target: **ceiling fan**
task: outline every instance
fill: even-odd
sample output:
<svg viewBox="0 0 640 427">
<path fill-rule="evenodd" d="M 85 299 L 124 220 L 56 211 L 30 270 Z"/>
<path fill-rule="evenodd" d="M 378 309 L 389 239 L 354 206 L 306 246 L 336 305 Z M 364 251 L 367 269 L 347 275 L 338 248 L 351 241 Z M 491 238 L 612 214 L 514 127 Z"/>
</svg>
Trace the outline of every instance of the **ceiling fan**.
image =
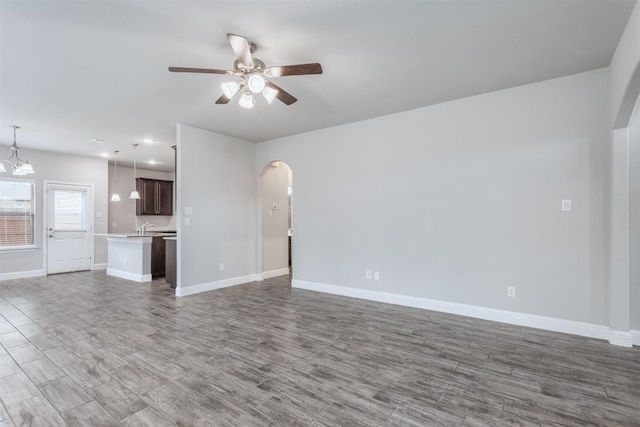
<svg viewBox="0 0 640 427">
<path fill-rule="evenodd" d="M 266 67 L 263 61 L 252 56 L 257 47 L 254 43 L 239 35 L 228 33 L 227 37 L 237 58 L 234 62 L 232 70 L 209 69 L 203 68 L 169 67 L 169 72 L 206 73 L 238 76 L 240 80 L 222 83 L 223 95 L 217 100 L 215 104 L 227 104 L 237 93 L 242 92 L 239 105 L 245 108 L 252 108 L 255 103 L 255 94 L 262 93 L 266 100 L 270 103 L 276 98 L 285 104 L 290 105 L 298 100 L 268 79 L 275 77 L 315 74 L 322 74 L 322 66 L 318 63 L 313 63 L 270 67 Z"/>
</svg>

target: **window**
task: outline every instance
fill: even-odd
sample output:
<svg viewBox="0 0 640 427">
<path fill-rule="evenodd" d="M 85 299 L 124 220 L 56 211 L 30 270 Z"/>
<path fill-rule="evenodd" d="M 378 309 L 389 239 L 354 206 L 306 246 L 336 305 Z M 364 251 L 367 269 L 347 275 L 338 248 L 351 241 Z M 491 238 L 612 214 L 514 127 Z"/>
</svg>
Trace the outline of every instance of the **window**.
<svg viewBox="0 0 640 427">
<path fill-rule="evenodd" d="M 86 190 L 68 190 L 54 189 L 54 222 L 53 226 L 55 231 L 86 231 L 86 221 L 85 204 Z"/>
<path fill-rule="evenodd" d="M 34 183 L 30 181 L 18 180 L 0 179 L 0 249 L 30 246 L 34 246 L 34 227 L 35 217 L 34 194 Z"/>
</svg>

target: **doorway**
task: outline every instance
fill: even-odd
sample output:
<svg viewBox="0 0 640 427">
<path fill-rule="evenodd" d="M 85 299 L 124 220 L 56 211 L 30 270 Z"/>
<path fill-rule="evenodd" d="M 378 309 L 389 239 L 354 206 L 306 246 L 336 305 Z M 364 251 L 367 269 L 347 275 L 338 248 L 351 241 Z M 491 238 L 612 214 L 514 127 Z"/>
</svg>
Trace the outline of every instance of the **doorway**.
<svg viewBox="0 0 640 427">
<path fill-rule="evenodd" d="M 47 274 L 87 270 L 91 268 L 93 245 L 93 217 L 92 213 L 93 199 L 92 186 L 86 185 L 45 182 L 46 202 L 45 240 L 47 244 L 46 256 Z"/>
<path fill-rule="evenodd" d="M 291 169 L 284 161 L 274 161 L 266 166 L 261 175 L 261 182 L 262 248 L 262 279 L 286 275 L 291 273 L 293 257 L 292 253 L 294 235 L 292 202 L 293 198 L 293 178 Z"/>
</svg>

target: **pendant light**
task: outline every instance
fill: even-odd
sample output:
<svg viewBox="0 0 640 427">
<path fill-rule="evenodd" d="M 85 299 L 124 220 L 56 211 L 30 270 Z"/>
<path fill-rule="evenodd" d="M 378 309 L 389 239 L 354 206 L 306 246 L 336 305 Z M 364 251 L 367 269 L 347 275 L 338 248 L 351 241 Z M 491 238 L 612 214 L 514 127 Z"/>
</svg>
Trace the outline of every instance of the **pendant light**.
<svg viewBox="0 0 640 427">
<path fill-rule="evenodd" d="M 133 176 L 134 180 L 134 188 L 130 195 L 130 199 L 140 199 L 140 197 L 139 193 L 136 188 L 136 149 L 138 145 L 139 144 L 133 144 L 134 150 L 134 172 Z"/>
<path fill-rule="evenodd" d="M 121 201 L 121 199 L 117 191 L 117 156 L 119 152 L 118 150 L 114 151 L 114 155 L 115 159 L 114 160 L 115 164 L 114 169 L 114 192 L 111 197 L 111 202 Z"/>
<path fill-rule="evenodd" d="M 19 148 L 16 141 L 16 130 L 20 128 L 20 126 L 12 125 L 9 127 L 13 128 L 13 133 L 14 139 L 12 147 L 12 153 L 10 157 L 4 161 L 9 164 L 12 171 L 12 175 L 21 176 L 35 173 L 31 165 L 28 161 L 24 161 L 19 158 L 18 154 Z M 0 172 L 7 172 L 7 170 L 2 162 L 0 162 Z M 12 160 L 15 158 L 15 161 Z"/>
</svg>

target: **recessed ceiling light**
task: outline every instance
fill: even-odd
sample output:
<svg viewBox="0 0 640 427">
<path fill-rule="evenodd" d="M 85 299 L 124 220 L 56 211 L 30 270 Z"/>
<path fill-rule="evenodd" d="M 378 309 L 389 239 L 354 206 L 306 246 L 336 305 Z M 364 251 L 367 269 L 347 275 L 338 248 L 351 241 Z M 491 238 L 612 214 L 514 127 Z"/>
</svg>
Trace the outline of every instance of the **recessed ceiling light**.
<svg viewBox="0 0 640 427">
<path fill-rule="evenodd" d="M 102 157 L 105 157 L 106 158 L 110 156 L 109 153 L 102 152 L 101 154 L 100 152 L 100 156 Z"/>
<path fill-rule="evenodd" d="M 143 139 L 143 142 L 146 143 L 151 144 L 155 142 L 155 140 L 151 138 L 147 138 Z"/>
<path fill-rule="evenodd" d="M 95 139 L 95 138 L 88 141 L 91 143 L 103 144 L 108 141 L 100 139 Z"/>
<path fill-rule="evenodd" d="M 149 159 L 148 164 L 153 165 L 157 164 L 158 163 L 154 160 L 150 160 Z"/>
</svg>

